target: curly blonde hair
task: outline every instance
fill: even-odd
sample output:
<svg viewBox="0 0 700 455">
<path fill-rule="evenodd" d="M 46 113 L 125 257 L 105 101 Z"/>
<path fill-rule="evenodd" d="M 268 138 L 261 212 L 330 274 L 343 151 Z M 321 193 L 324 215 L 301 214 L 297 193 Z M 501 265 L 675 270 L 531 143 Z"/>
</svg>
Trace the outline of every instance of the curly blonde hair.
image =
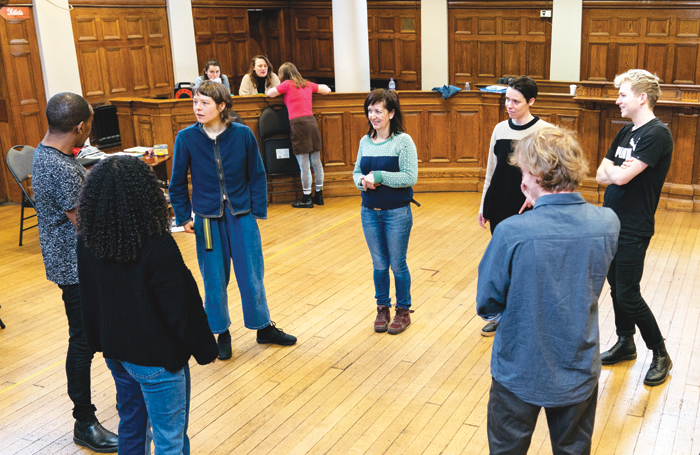
<svg viewBox="0 0 700 455">
<path fill-rule="evenodd" d="M 586 175 L 588 164 L 584 156 L 582 148 L 576 138 L 574 132 L 558 127 L 546 127 L 530 134 L 518 142 L 514 152 L 510 158 L 510 164 L 518 167 L 537 177 L 537 182 L 542 189 L 551 192 L 574 191 Z"/>
</svg>

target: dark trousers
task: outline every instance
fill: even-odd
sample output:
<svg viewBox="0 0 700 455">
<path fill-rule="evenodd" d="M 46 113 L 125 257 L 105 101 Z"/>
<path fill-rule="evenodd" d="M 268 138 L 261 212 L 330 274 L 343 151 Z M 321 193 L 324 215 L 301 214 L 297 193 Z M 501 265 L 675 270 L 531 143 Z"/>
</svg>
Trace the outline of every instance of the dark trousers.
<svg viewBox="0 0 700 455">
<path fill-rule="evenodd" d="M 663 338 L 654 315 L 641 295 L 640 284 L 643 274 L 645 256 L 651 237 L 640 237 L 622 232 L 619 237 L 617 252 L 610 266 L 607 278 L 610 285 L 615 317 L 616 332 L 618 336 L 632 336 L 635 332 L 635 324 L 639 329 L 648 349 L 654 349 L 663 344 Z"/>
<path fill-rule="evenodd" d="M 487 430 L 490 455 L 526 455 L 541 407 L 529 404 L 521 400 L 492 378 L 487 418 Z M 598 388 L 597 384 L 590 397 L 583 402 L 569 406 L 545 409 L 552 447 L 553 455 L 589 455 L 591 451 L 591 444 L 597 401 Z"/>
<path fill-rule="evenodd" d="M 62 291 L 62 295 L 69 326 L 69 342 L 66 360 L 66 368 L 68 395 L 74 404 L 73 417 L 79 421 L 96 421 L 95 413 L 96 409 L 91 401 L 91 365 L 93 354 L 88 346 L 84 330 L 80 302 L 80 292 L 79 285 L 59 285 Z"/>
</svg>

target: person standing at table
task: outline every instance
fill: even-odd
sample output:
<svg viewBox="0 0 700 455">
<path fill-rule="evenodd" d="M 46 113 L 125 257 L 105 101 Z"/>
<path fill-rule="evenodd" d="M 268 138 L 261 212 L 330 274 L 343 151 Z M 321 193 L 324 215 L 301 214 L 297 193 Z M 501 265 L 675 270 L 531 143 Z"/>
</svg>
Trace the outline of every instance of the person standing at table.
<svg viewBox="0 0 700 455">
<path fill-rule="evenodd" d="M 526 455 L 541 407 L 545 410 L 553 453 L 559 455 L 577 455 L 590 454 L 601 368 L 599 348 L 598 301 L 616 246 L 620 224 L 613 210 L 588 204 L 576 190 L 586 174 L 587 166 L 582 149 L 571 132 L 552 127 L 533 132 L 519 142 L 510 161 L 522 169 L 521 190 L 534 209 L 504 220 L 495 231 L 479 265 L 477 292 L 477 314 L 487 320 L 502 314 L 499 330 L 494 337 L 491 360 L 492 381 L 488 401 L 487 428 L 490 455 Z"/>
<path fill-rule="evenodd" d="M 221 72 L 221 66 L 219 62 L 215 59 L 208 59 L 205 64 L 202 75 L 197 77 L 194 82 L 195 87 L 196 86 L 203 81 L 208 80 L 221 83 L 230 91 L 229 81 L 226 75 Z"/>
<path fill-rule="evenodd" d="M 257 55 L 252 58 L 248 73 L 242 79 L 239 91 L 239 95 L 245 96 L 246 95 L 265 94 L 267 90 L 280 84 L 278 76 L 274 74 L 272 65 L 266 55 Z"/>
<path fill-rule="evenodd" d="M 492 236 L 498 223 L 511 216 L 520 213 L 530 206 L 520 190 L 521 173 L 519 169 L 508 162 L 518 140 L 533 132 L 552 125 L 531 114 L 530 109 L 535 102 L 538 92 L 537 83 L 529 76 L 519 76 L 510 81 L 505 94 L 505 105 L 509 119 L 496 125 L 492 134 L 488 156 L 487 166 L 478 218 L 479 225 L 483 228 L 488 221 Z M 485 325 L 481 332 L 482 336 L 493 336 L 498 326 L 498 316 Z"/>
<path fill-rule="evenodd" d="M 654 232 L 655 214 L 664 182 L 671 164 L 673 145 L 672 135 L 668 127 L 654 115 L 653 109 L 661 93 L 659 78 L 644 70 L 634 69 L 617 76 L 613 83 L 620 89 L 616 104 L 620 106 L 622 118 L 629 118 L 633 122 L 621 127 L 596 174 L 597 183 L 608 185 L 605 193 L 603 206 L 612 208 L 620 219 L 621 227 L 618 249 L 608 274 L 615 317 L 615 323 L 618 340 L 610 349 L 601 354 L 602 364 L 609 365 L 625 360 L 636 359 L 637 355 L 633 337 L 637 326 L 648 349 L 652 350 L 653 357 L 644 381 L 646 385 L 653 386 L 661 384 L 667 379 L 672 363 L 659 327 L 653 313 L 641 295 L 640 287 L 646 252 Z"/>
<path fill-rule="evenodd" d="M 360 141 L 353 177 L 355 185 L 362 193 L 361 219 L 364 234 L 372 258 L 377 314 L 374 324 L 374 332 L 387 332 L 393 335 L 401 333 L 411 324 L 411 278 L 406 259 L 413 218 L 410 204 L 413 200 L 413 186 L 417 183 L 418 171 L 417 149 L 411 137 L 404 132 L 403 117 L 398 96 L 395 91 L 378 89 L 369 93 L 364 105 L 369 131 Z M 391 306 L 389 267 L 393 272 L 396 291 L 396 313 L 392 322 L 390 310 Z"/>
<path fill-rule="evenodd" d="M 219 360 L 231 359 L 232 353 L 227 289 L 230 277 L 230 266 L 232 261 L 240 294 L 245 328 L 257 331 L 257 342 L 263 344 L 294 345 L 297 339 L 278 328 L 271 321 L 264 284 L 264 263 L 261 238 L 257 220 L 267 218 L 267 182 L 264 168 L 255 137 L 250 128 L 232 121 L 231 112 L 232 103 L 230 95 L 223 85 L 215 82 L 204 81 L 195 87 L 193 105 L 197 123 L 179 131 L 175 142 L 172 172 L 169 189 L 170 200 L 179 226 L 184 226 L 186 232 L 195 234 L 197 255 L 205 290 L 205 307 L 211 331 L 218 336 Z M 191 179 L 192 195 L 190 200 L 188 173 Z"/>
<path fill-rule="evenodd" d="M 68 394 L 74 405 L 73 416 L 75 420 L 73 438 L 75 443 L 101 453 L 117 452 L 117 435 L 104 428 L 95 415 L 96 409 L 91 400 L 91 368 L 93 353 L 88 346 L 84 330 L 80 302 L 80 287 L 77 266 L 76 243 L 76 221 L 79 192 L 85 180 L 88 171 L 74 159 L 73 148 L 83 146 L 91 131 L 93 119 L 93 109 L 81 95 L 65 92 L 54 95 L 47 103 L 46 112 L 49 128 L 44 138 L 35 150 L 32 172 L 32 183 L 36 204 L 40 242 L 47 279 L 57 284 L 61 290 L 69 328 L 69 339 L 65 365 L 67 380 Z"/>
<path fill-rule="evenodd" d="M 267 92 L 267 96 L 275 97 L 283 93 L 290 120 L 292 149 L 300 165 L 303 194 L 302 200 L 292 203 L 293 208 L 312 208 L 316 205 L 324 205 L 322 194 L 324 175 L 320 154 L 322 142 L 318 124 L 313 114 L 312 101 L 313 93 L 329 94 L 331 90 L 327 85 L 310 82 L 302 77 L 294 64 L 287 62 L 280 67 L 279 72 L 282 83 L 276 87 L 270 88 Z M 316 191 L 312 199 L 311 192 L 311 165 L 313 165 Z"/>
</svg>

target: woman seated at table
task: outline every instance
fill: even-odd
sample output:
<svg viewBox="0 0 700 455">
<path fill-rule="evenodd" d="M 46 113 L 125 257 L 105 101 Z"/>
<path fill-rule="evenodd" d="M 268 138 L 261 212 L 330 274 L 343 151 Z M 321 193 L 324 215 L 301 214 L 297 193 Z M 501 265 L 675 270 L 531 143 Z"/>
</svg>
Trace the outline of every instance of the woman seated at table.
<svg viewBox="0 0 700 455">
<path fill-rule="evenodd" d="M 77 248 L 83 322 L 88 345 L 93 351 L 101 351 L 116 383 L 119 417 L 118 445 L 120 454 L 151 454 L 148 427 L 152 425 L 152 436 L 156 454 L 190 454 L 187 432 L 190 403 L 190 375 L 188 361 L 192 355 L 200 365 L 212 363 L 218 355 L 218 347 L 210 329 L 196 282 L 184 262 L 177 244 L 170 233 L 170 214 L 164 195 L 151 169 L 137 157 L 118 156 L 107 158 L 95 165 L 88 175 L 79 199 Z"/>
<path fill-rule="evenodd" d="M 216 59 L 210 59 L 206 61 L 203 71 L 203 75 L 199 76 L 195 79 L 194 84 L 196 86 L 204 80 L 210 80 L 216 82 L 222 83 L 230 92 L 230 88 L 228 79 L 226 75 L 221 73 L 221 65 Z"/>
<path fill-rule="evenodd" d="M 273 67 L 266 55 L 257 55 L 252 58 L 248 73 L 242 79 L 239 91 L 239 95 L 246 95 L 265 94 L 268 89 L 279 85 L 280 81 L 277 75 L 273 73 Z"/>
</svg>

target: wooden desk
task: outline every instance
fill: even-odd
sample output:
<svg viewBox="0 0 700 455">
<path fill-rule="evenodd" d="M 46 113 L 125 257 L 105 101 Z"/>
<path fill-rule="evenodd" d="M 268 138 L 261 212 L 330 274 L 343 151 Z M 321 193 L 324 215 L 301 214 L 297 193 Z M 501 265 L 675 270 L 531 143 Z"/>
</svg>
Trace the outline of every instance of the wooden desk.
<svg viewBox="0 0 700 455">
<path fill-rule="evenodd" d="M 169 178 L 169 168 L 166 164 L 172 159 L 172 152 L 167 155 L 161 156 L 142 156 L 142 160 L 152 168 L 158 179 L 164 182 L 168 182 Z"/>
</svg>

